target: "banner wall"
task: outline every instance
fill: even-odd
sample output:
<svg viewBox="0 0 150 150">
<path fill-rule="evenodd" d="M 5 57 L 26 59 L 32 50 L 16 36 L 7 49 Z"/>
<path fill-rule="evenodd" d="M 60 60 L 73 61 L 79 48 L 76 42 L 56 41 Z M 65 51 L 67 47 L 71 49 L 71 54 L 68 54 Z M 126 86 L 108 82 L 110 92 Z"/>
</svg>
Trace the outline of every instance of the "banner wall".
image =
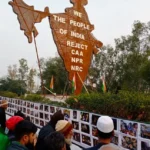
<svg viewBox="0 0 150 150">
<path fill-rule="evenodd" d="M 36 103 L 34 102 L 17 99 L 9 98 L 2 97 L 2 99 L 7 99 L 8 101 L 8 105 L 7 114 L 12 115 L 17 111 L 20 110 L 27 116 L 31 118 L 29 119 L 40 128 L 48 123 L 51 118 L 51 117 L 56 111 L 60 110 L 64 113 L 65 117 L 66 120 L 70 121 L 73 125 L 74 130 L 73 141 L 76 144 L 86 148 L 89 147 L 96 145 L 98 143 L 97 139 L 96 124 L 98 119 L 101 115 L 100 114 L 96 114 L 83 111 L 75 110 L 48 105 L 40 103 Z M 115 129 L 115 135 L 112 139 L 112 143 L 116 144 L 124 149 L 139 150 L 150 150 L 150 124 L 146 124 L 132 121 L 115 118 L 112 118 L 114 123 Z"/>
</svg>

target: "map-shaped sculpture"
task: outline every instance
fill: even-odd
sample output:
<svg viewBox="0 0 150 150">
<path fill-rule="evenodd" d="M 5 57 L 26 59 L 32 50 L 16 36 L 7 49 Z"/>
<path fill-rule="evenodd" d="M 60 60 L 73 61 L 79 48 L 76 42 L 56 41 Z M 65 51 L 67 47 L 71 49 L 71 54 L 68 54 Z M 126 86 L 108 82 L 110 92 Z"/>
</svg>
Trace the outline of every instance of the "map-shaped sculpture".
<svg viewBox="0 0 150 150">
<path fill-rule="evenodd" d="M 65 13 L 58 13 L 54 14 L 50 13 L 48 8 L 45 8 L 45 11 L 43 12 L 35 10 L 33 6 L 29 6 L 26 4 L 21 0 L 13 0 L 13 2 L 9 2 L 13 8 L 14 12 L 18 15 L 18 19 L 20 23 L 21 29 L 24 30 L 25 34 L 28 38 L 29 43 L 32 42 L 32 31 L 36 37 L 38 33 L 34 25 L 36 23 L 41 22 L 43 18 L 48 17 L 52 31 L 53 37 L 60 55 L 64 61 L 65 67 L 69 74 L 69 80 L 72 81 L 75 74 L 76 87 L 75 92 L 75 94 L 80 94 L 80 93 L 82 89 L 83 85 L 82 81 L 85 81 L 86 77 L 87 76 L 93 54 L 94 54 L 98 53 L 98 49 L 102 47 L 103 44 L 95 38 L 91 32 L 94 30 L 94 25 L 91 24 L 88 18 L 88 16 L 84 7 L 87 3 L 87 0 L 70 0 L 73 5 L 74 6 L 70 8 L 66 8 Z"/>
</svg>

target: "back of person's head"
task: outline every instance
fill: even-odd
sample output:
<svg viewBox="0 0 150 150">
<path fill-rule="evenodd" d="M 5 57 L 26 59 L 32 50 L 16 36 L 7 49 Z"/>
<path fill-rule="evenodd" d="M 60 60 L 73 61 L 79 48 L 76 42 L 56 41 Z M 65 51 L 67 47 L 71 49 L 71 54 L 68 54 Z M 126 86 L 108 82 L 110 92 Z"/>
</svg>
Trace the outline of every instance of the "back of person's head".
<svg viewBox="0 0 150 150">
<path fill-rule="evenodd" d="M 98 135 L 100 137 L 98 138 L 107 139 L 111 138 L 114 134 L 114 127 L 113 120 L 108 116 L 103 116 L 99 117 L 99 118 L 97 122 Z"/>
<path fill-rule="evenodd" d="M 25 120 L 30 121 L 31 121 L 29 116 L 28 115 L 25 119 Z"/>
<path fill-rule="evenodd" d="M 61 111 L 60 109 L 59 111 L 58 111 L 52 115 L 54 116 L 51 117 L 51 121 L 50 121 L 54 129 L 56 125 L 56 123 L 60 120 L 64 120 L 64 115 Z"/>
<path fill-rule="evenodd" d="M 48 150 L 66 150 L 66 148 L 65 139 L 63 134 L 59 132 L 54 132 L 50 134 L 44 139 L 45 148 L 44 146 L 44 148 Z"/>
<path fill-rule="evenodd" d="M 104 145 L 98 150 L 121 150 L 118 146 L 111 144 L 106 144 L 108 145 Z"/>
<path fill-rule="evenodd" d="M 14 131 L 14 130 L 16 126 L 20 121 L 24 120 L 25 119 L 19 116 L 12 116 L 14 117 L 10 117 L 6 122 L 6 126 L 10 131 Z"/>
<path fill-rule="evenodd" d="M 26 115 L 24 114 L 19 110 L 13 114 L 15 115 L 13 116 L 19 116 L 25 119 L 26 120 L 30 121 L 30 117 L 26 116 L 28 117 L 24 116 Z"/>
<path fill-rule="evenodd" d="M 13 116 L 19 116 L 25 119 L 25 115 L 19 110 L 13 114 L 15 115 Z"/>
<path fill-rule="evenodd" d="M 30 136 L 32 133 L 34 135 L 36 133 L 37 129 L 37 127 L 32 123 L 26 120 L 23 120 L 19 122 L 16 126 L 14 131 L 16 140 L 19 141 L 23 138 L 25 138 L 25 136 Z"/>
<path fill-rule="evenodd" d="M 5 109 L 1 107 L 0 107 L 0 126 L 4 131 L 6 126 L 5 124 L 6 122 L 6 118 Z"/>
</svg>

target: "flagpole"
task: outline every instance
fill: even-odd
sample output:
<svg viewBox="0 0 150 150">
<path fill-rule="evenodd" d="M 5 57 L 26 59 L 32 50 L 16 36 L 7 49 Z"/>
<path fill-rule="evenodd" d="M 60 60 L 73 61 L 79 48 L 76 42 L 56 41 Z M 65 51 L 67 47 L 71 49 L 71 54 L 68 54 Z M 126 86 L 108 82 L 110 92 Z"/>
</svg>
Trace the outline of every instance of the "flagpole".
<svg viewBox="0 0 150 150">
<path fill-rule="evenodd" d="M 90 93 L 88 91 L 82 80 L 78 72 L 77 73 L 77 74 L 79 78 L 85 89 L 88 94 Z"/>
<path fill-rule="evenodd" d="M 42 75 L 40 62 L 38 52 L 36 41 L 34 34 L 34 33 L 33 31 L 34 42 L 36 53 L 37 58 L 38 62 L 38 66 L 39 68 L 41 81 L 42 88 L 42 92 L 45 98 L 44 87 L 43 79 Z"/>
<path fill-rule="evenodd" d="M 105 93 L 107 89 L 106 89 L 105 76 L 104 74 L 101 79 L 102 81 L 102 87 L 103 93 Z"/>
<path fill-rule="evenodd" d="M 44 86 L 45 89 L 55 96 L 56 96 L 56 93 L 54 93 Z"/>
</svg>

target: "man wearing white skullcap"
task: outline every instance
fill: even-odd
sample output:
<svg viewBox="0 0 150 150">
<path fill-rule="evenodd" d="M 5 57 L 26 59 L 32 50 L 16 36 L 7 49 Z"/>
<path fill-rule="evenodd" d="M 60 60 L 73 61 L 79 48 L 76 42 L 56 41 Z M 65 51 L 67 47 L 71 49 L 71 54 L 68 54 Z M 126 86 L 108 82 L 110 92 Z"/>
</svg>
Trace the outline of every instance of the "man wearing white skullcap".
<svg viewBox="0 0 150 150">
<path fill-rule="evenodd" d="M 114 135 L 114 127 L 113 120 L 108 116 L 103 116 L 99 117 L 99 118 L 97 122 L 97 130 L 98 134 L 99 142 L 96 146 L 90 148 L 84 149 L 87 150 L 96 150 L 100 149 L 101 146 L 108 144 L 111 142 L 111 139 Z"/>
</svg>

